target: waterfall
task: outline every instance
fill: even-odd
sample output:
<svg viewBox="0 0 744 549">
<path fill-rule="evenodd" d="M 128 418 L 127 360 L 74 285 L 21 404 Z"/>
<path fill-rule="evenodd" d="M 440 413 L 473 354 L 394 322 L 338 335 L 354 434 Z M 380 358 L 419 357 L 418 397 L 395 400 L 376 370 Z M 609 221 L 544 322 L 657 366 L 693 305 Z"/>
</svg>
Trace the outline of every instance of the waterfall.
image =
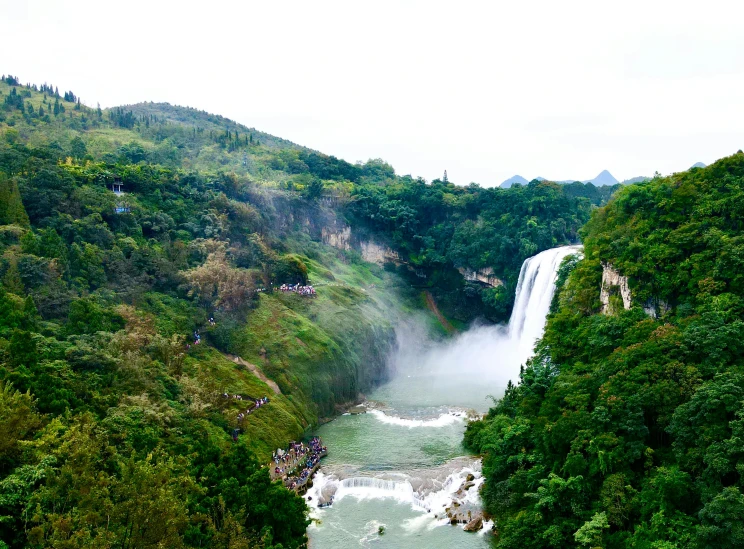
<svg viewBox="0 0 744 549">
<path fill-rule="evenodd" d="M 410 480 L 406 479 L 396 480 L 372 477 L 354 477 L 339 479 L 333 474 L 328 475 L 321 471 L 314 477 L 314 484 L 308 492 L 312 502 L 311 506 L 317 508 L 320 503 L 322 507 L 329 501 L 337 502 L 347 497 L 352 497 L 359 500 L 372 499 L 393 499 L 419 510 L 427 511 L 443 508 L 451 502 L 454 495 L 459 491 L 458 498 L 461 502 L 477 503 L 478 499 L 478 490 L 484 480 L 479 466 L 472 462 L 464 466 L 458 461 L 459 466 L 444 478 L 437 479 L 436 474 L 430 477 L 423 471 L 417 471 L 418 476 L 413 478 L 419 487 L 415 490 Z M 428 480 L 428 488 L 422 487 L 422 481 Z M 463 488 L 466 483 L 470 486 Z"/>
<path fill-rule="evenodd" d="M 317 492 L 316 501 L 320 501 L 321 497 L 325 500 L 327 495 L 332 495 L 336 502 L 347 496 L 351 496 L 361 499 L 371 498 L 375 499 L 384 498 L 393 498 L 399 501 L 427 511 L 430 510 L 428 503 L 418 494 L 414 490 L 410 482 L 406 481 L 399 481 L 370 477 L 353 477 L 337 481 L 324 479 L 321 489 Z"/>
<path fill-rule="evenodd" d="M 532 356 L 536 341 L 542 336 L 553 295 L 559 267 L 566 256 L 581 252 L 581 246 L 565 246 L 544 251 L 524 261 L 521 270 L 515 295 L 515 305 L 508 325 L 477 325 L 451 339 L 440 341 L 431 341 L 423 330 L 417 331 L 418 324 L 412 322 L 413 328 L 403 325 L 397 328 L 398 350 L 391 360 L 391 369 L 399 387 L 411 387 L 405 393 L 405 402 L 424 408 L 446 402 L 452 411 L 453 407 L 481 410 L 487 403 L 475 403 L 473 396 L 480 394 L 473 383 L 497 394 L 510 382 L 518 383 L 520 367 Z M 444 415 L 400 421 L 399 414 L 375 412 L 376 419 L 382 422 L 402 426 L 445 427 L 458 421 L 457 417 Z M 427 408 L 441 414 L 440 409 Z"/>
<path fill-rule="evenodd" d="M 566 246 L 546 250 L 525 260 L 520 271 L 516 293 L 514 306 L 508 327 L 508 337 L 511 343 L 519 348 L 521 354 L 525 359 L 530 356 L 536 342 L 542 335 L 545 327 L 546 319 L 555 290 L 555 284 L 560 265 L 564 258 L 581 250 L 581 246 Z"/>
</svg>

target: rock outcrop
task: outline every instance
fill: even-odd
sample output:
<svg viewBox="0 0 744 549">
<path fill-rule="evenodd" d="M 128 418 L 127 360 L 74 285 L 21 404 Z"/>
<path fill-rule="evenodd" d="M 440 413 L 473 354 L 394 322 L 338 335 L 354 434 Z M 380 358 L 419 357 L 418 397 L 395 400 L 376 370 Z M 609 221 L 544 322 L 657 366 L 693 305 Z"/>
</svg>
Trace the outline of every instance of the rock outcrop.
<svg viewBox="0 0 744 549">
<path fill-rule="evenodd" d="M 471 474 L 460 486 L 457 491 L 452 494 L 452 500 L 449 506 L 444 509 L 444 513 L 450 524 L 454 525 L 463 524 L 467 531 L 475 531 L 480 530 L 483 526 L 483 511 L 479 504 L 474 503 L 472 497 L 468 497 L 470 490 L 479 490 L 475 481 L 475 476 Z"/>
<path fill-rule="evenodd" d="M 359 238 L 353 238 L 351 227 L 344 225 L 335 225 L 323 227 L 321 233 L 323 243 L 341 250 L 346 250 L 357 249 L 361 254 L 363 259 L 368 262 L 383 266 L 387 263 L 392 263 L 399 265 L 406 263 L 400 257 L 398 253 L 388 246 L 382 245 L 372 240 L 362 240 Z"/>
<path fill-rule="evenodd" d="M 479 282 L 488 286 L 493 287 L 504 286 L 504 281 L 495 276 L 493 269 L 489 267 L 487 268 L 477 270 L 473 270 L 461 267 L 457 269 L 466 280 L 472 282 Z"/>
<path fill-rule="evenodd" d="M 351 227 L 347 226 L 337 228 L 333 227 L 334 228 L 323 227 L 321 231 L 322 239 L 323 243 L 342 250 L 351 250 Z"/>
<path fill-rule="evenodd" d="M 382 266 L 387 263 L 401 264 L 402 262 L 398 253 L 390 247 L 381 245 L 371 241 L 363 241 L 359 243 L 362 257 L 365 261 Z"/>
<path fill-rule="evenodd" d="M 610 299 L 611 292 L 613 288 L 617 288 L 622 299 L 624 309 L 629 310 L 632 304 L 631 295 L 628 283 L 628 277 L 622 275 L 611 265 L 607 263 L 603 263 L 603 271 L 600 295 L 600 300 L 602 304 L 601 312 L 604 314 L 611 314 Z"/>
</svg>

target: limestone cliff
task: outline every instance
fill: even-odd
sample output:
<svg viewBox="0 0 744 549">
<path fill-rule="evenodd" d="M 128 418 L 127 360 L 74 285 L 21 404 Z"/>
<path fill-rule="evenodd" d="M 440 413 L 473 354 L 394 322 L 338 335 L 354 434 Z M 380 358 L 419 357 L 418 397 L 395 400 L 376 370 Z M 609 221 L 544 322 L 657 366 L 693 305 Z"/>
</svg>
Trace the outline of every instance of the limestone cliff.
<svg viewBox="0 0 744 549">
<path fill-rule="evenodd" d="M 628 277 L 622 275 L 611 265 L 607 263 L 603 263 L 603 271 L 600 295 L 600 300 L 602 304 L 601 312 L 604 314 L 611 314 L 612 312 L 610 305 L 610 296 L 613 288 L 617 288 L 622 299 L 624 309 L 630 309 L 632 302 L 630 289 L 628 283 Z"/>
<path fill-rule="evenodd" d="M 322 241 L 326 244 L 341 250 L 357 249 L 361 254 L 363 259 L 368 262 L 383 266 L 387 263 L 393 263 L 397 265 L 406 263 L 400 257 L 397 251 L 388 246 L 380 244 L 371 239 L 367 239 L 353 238 L 352 234 L 351 227 L 335 223 L 331 226 L 322 228 Z"/>
<path fill-rule="evenodd" d="M 402 262 L 398 253 L 390 247 L 381 245 L 373 241 L 361 241 L 360 244 L 361 253 L 364 260 L 382 266 L 387 263 L 401 264 Z"/>
<path fill-rule="evenodd" d="M 487 268 L 476 270 L 461 267 L 457 269 L 466 280 L 472 282 L 478 282 L 493 287 L 504 286 L 504 281 L 501 279 L 495 276 L 493 269 L 489 267 Z"/>
<path fill-rule="evenodd" d="M 338 249 L 345 250 L 351 250 L 351 227 L 345 226 L 338 227 L 334 226 L 335 227 L 322 227 L 321 234 L 323 243 Z"/>
</svg>

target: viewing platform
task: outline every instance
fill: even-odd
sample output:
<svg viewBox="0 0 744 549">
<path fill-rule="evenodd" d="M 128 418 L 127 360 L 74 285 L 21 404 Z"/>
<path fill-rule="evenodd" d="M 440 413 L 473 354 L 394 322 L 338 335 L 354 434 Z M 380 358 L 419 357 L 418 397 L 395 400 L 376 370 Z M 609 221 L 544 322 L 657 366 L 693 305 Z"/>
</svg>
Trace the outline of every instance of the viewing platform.
<svg viewBox="0 0 744 549">
<path fill-rule="evenodd" d="M 300 494 L 304 493 L 311 484 L 312 477 L 320 466 L 320 460 L 327 455 L 327 448 L 322 445 L 322 441 L 315 436 L 308 444 L 292 442 L 286 451 L 280 449 L 275 452 L 272 460 L 269 465 L 270 480 L 281 480 L 286 487 Z"/>
</svg>

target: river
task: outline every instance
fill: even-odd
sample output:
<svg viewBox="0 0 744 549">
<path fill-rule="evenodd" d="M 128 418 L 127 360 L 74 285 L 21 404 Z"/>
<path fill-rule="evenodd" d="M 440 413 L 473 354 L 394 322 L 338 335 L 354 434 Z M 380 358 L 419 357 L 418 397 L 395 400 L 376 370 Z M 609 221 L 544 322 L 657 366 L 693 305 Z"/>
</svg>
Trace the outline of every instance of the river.
<svg viewBox="0 0 744 549">
<path fill-rule="evenodd" d="M 508 326 L 477 326 L 447 342 L 432 342 L 413 322 L 402 324 L 398 331 L 398 351 L 390 359 L 391 381 L 367 395 L 366 413 L 342 416 L 320 427 L 316 433 L 330 451 L 306 496 L 314 521 L 308 531 L 311 549 L 346 549 L 354 547 L 374 547 L 415 549 L 484 548 L 489 546 L 491 522 L 477 533 L 463 531 L 463 524 L 451 525 L 445 511 L 460 513 L 460 517 L 474 516 L 480 508 L 478 490 L 482 482 L 480 461 L 463 447 L 462 440 L 468 414 L 486 412 L 491 402 L 489 396 L 501 396 L 509 379 L 517 383 L 520 365 L 529 357 L 536 340 L 541 336 L 553 294 L 557 270 L 564 257 L 578 250 L 574 247 L 562 247 L 545 251 L 525 261 L 516 293 L 514 310 Z M 329 502 L 333 496 L 333 506 L 318 508 L 318 504 Z"/>
</svg>

